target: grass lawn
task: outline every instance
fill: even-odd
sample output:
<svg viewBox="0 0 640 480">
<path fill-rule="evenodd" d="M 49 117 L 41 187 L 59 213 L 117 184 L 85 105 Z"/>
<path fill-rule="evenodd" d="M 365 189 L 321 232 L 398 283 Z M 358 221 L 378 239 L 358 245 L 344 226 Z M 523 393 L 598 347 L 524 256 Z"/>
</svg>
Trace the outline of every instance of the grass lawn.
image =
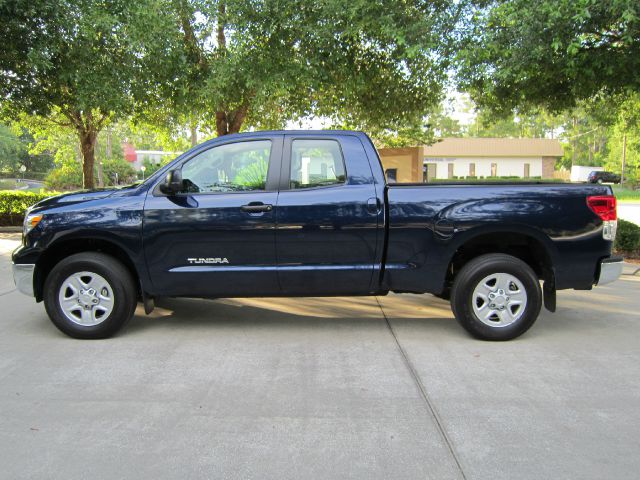
<svg viewBox="0 0 640 480">
<path fill-rule="evenodd" d="M 633 203 L 640 203 L 640 190 L 633 190 L 629 188 L 624 188 L 617 185 L 613 185 L 613 190 L 616 197 L 620 202 Z"/>
<path fill-rule="evenodd" d="M 0 179 L 0 190 L 13 190 L 16 188 L 16 184 L 15 180 L 11 179 Z"/>
<path fill-rule="evenodd" d="M 21 191 L 35 192 L 37 193 L 46 188 L 43 186 L 37 186 L 24 189 L 25 183 L 17 183 L 15 179 L 0 179 L 0 190 L 15 190 L 19 188 Z"/>
</svg>

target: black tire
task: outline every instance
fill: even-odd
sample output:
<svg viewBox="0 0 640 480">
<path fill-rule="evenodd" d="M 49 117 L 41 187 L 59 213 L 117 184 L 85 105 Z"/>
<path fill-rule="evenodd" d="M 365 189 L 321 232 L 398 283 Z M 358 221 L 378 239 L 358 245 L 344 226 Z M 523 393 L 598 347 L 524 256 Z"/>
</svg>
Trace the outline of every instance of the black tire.
<svg viewBox="0 0 640 480">
<path fill-rule="evenodd" d="M 513 339 L 521 335 L 531 327 L 538 317 L 542 304 L 542 293 L 539 281 L 535 273 L 526 263 L 515 257 L 504 254 L 487 254 L 478 257 L 467 263 L 456 276 L 452 289 L 451 302 L 452 310 L 458 322 L 474 337 L 484 340 L 501 341 Z M 482 300 L 474 300 L 474 291 L 483 279 L 494 274 L 503 274 L 514 276 L 522 285 L 526 294 L 526 306 L 522 307 L 524 312 L 516 311 L 518 318 L 510 324 L 501 326 L 495 321 L 495 326 L 489 325 L 479 318 L 474 311 L 473 301 L 479 301 L 482 307 Z M 502 302 L 505 298 L 501 296 L 498 300 Z M 490 318 L 485 322 L 494 323 Z"/>
<path fill-rule="evenodd" d="M 44 302 L 47 313 L 54 325 L 64 333 L 74 338 L 83 339 L 96 339 L 107 338 L 113 335 L 133 316 L 137 303 L 137 291 L 136 284 L 131 274 L 123 264 L 112 256 L 97 252 L 84 252 L 69 256 L 56 264 L 47 277 L 44 286 Z M 112 290 L 112 304 L 110 313 L 96 325 L 81 325 L 69 319 L 62 309 L 59 296 L 63 284 L 72 275 L 79 272 L 91 272 L 100 276 L 108 283 L 108 287 Z"/>
</svg>

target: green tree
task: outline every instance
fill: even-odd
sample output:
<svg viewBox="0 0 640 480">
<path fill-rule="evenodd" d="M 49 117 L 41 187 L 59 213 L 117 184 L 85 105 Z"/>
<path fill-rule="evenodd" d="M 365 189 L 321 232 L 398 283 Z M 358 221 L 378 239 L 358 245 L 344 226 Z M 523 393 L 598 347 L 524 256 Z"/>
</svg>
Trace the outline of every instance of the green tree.
<svg viewBox="0 0 640 480">
<path fill-rule="evenodd" d="M 35 178 L 28 175 L 34 173 L 41 174 L 45 173 L 53 167 L 53 159 L 49 152 L 45 151 L 35 152 L 30 150 L 36 141 L 28 130 L 15 123 L 11 125 L 0 125 L 0 171 L 15 175 L 19 174 L 21 165 L 26 168 L 24 175 L 28 178 Z"/>
<path fill-rule="evenodd" d="M 638 183 L 640 172 L 640 93 L 628 97 L 622 102 L 618 110 L 615 122 L 608 130 L 608 151 L 605 160 L 606 169 L 621 173 L 624 182 Z"/>
<path fill-rule="evenodd" d="M 14 133 L 10 127 L 0 124 L 0 172 L 14 173 L 17 172 L 20 164 L 19 159 L 24 147 L 18 136 Z"/>
<path fill-rule="evenodd" d="M 499 0 L 492 2 L 478 0 L 476 13 L 467 24 L 469 28 L 466 45 L 459 53 L 459 81 L 462 88 L 470 92 L 481 108 L 487 107 L 503 113 L 542 106 L 553 112 L 574 108 L 579 100 L 640 90 L 640 3 L 636 0 Z"/>
<path fill-rule="evenodd" d="M 150 69 L 158 65 L 147 61 L 149 48 L 162 41 L 163 2 L 159 0 L 140 0 L 133 2 L 114 0 L 99 2 L 88 0 L 6 0 L 0 3 L 0 44 L 0 93 L 2 112 L 5 116 L 14 117 L 20 112 L 35 115 L 74 131 L 79 141 L 83 162 L 83 186 L 92 189 L 94 182 L 95 149 L 98 134 L 107 123 L 132 112 L 136 100 L 141 101 L 150 92 Z"/>
<path fill-rule="evenodd" d="M 468 136 L 483 137 L 542 138 L 556 138 L 561 129 L 562 120 L 558 117 L 541 110 L 523 113 L 504 115 L 496 115 L 491 109 L 482 109 L 477 112 L 476 118 L 473 123 L 467 127 L 466 133 Z"/>
<path fill-rule="evenodd" d="M 214 130 L 219 135 L 237 132 L 244 128 L 282 127 L 286 121 L 314 114 L 328 117 L 337 123 L 353 125 L 373 132 L 419 124 L 424 115 L 440 101 L 452 47 L 450 42 L 464 2 L 360 0 L 281 1 L 229 0 L 174 0 L 172 16 L 175 28 L 162 33 L 173 48 L 168 52 L 160 52 L 157 56 L 167 58 L 167 81 L 159 83 L 160 105 L 151 110 L 159 123 L 164 116 L 175 124 Z"/>
</svg>

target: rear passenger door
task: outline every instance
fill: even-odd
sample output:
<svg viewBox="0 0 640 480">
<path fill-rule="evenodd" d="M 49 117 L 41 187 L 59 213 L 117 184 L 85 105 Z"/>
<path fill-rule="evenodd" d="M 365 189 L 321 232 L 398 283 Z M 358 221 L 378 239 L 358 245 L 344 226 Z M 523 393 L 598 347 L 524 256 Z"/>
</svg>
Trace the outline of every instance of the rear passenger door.
<svg viewBox="0 0 640 480">
<path fill-rule="evenodd" d="M 381 203 L 376 197 L 376 191 L 370 166 L 362 145 L 358 137 L 346 135 L 336 137 L 290 134 L 285 137 L 276 220 L 276 252 L 280 287 L 285 294 L 343 295 L 348 294 L 366 294 L 372 290 L 372 279 L 378 255 L 377 232 L 378 224 L 382 225 Z"/>
</svg>

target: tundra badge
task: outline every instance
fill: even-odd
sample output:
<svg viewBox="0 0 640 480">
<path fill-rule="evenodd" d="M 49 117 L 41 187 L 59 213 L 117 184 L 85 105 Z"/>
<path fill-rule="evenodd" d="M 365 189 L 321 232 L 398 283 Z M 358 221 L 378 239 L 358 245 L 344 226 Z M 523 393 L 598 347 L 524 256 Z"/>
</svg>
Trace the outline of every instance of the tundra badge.
<svg viewBox="0 0 640 480">
<path fill-rule="evenodd" d="M 207 258 L 187 258 L 187 261 L 191 264 L 228 264 L 229 262 L 227 258 L 226 257 L 220 258 L 222 257 L 211 257 Z"/>
</svg>

